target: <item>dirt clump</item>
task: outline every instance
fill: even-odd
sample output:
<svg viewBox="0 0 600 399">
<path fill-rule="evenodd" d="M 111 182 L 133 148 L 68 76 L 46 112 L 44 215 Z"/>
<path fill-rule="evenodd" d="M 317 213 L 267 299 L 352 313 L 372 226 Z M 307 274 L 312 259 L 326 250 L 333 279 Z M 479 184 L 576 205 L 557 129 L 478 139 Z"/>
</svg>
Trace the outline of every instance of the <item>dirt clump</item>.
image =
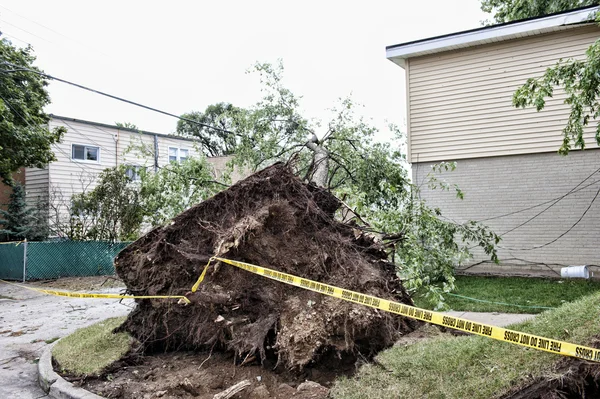
<svg viewBox="0 0 600 399">
<path fill-rule="evenodd" d="M 231 397 L 237 399 L 325 399 L 337 374 L 329 370 L 306 369 L 300 374 L 284 371 L 274 372 L 257 364 L 240 367 L 233 365 L 233 355 L 224 353 L 170 352 L 140 358 L 133 361 L 127 361 L 116 364 L 101 377 L 89 377 L 81 381 L 72 381 L 78 386 L 107 398 L 120 399 L 138 398 L 143 399 L 161 398 L 166 399 L 211 399 L 243 381 L 247 384 L 243 390 Z"/>
<path fill-rule="evenodd" d="M 123 250 L 115 260 L 116 271 L 131 293 L 137 295 L 187 295 L 193 304 L 185 306 L 169 300 L 140 300 L 122 327 L 140 341 L 146 353 L 183 350 L 232 352 L 238 365 L 273 360 L 276 367 L 299 370 L 317 364 L 351 363 L 359 357 L 369 359 L 382 349 L 392 346 L 399 337 L 414 330 L 420 323 L 396 315 L 343 301 L 267 279 L 225 264 L 213 263 L 198 291 L 192 294 L 190 290 L 210 258 L 215 255 L 262 266 L 329 284 L 408 304 L 412 303 L 380 243 L 350 225 L 338 221 L 333 217 L 341 202 L 327 191 L 302 182 L 284 164 L 275 164 L 245 179 L 177 216 L 170 225 L 153 230 Z"/>
<path fill-rule="evenodd" d="M 548 376 L 530 378 L 518 385 L 502 396 L 498 399 L 559 399 L 600 398 L 600 364 L 579 359 L 571 358 L 563 358 L 557 362 L 552 371 Z M 591 347 L 600 348 L 600 336 L 594 338 Z"/>
</svg>

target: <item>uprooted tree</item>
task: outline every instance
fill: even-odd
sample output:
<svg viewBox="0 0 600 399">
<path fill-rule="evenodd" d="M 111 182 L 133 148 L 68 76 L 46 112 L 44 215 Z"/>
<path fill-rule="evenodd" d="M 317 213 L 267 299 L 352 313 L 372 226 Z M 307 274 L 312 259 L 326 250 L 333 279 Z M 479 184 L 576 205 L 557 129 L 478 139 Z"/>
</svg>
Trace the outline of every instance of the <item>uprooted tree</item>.
<svg viewBox="0 0 600 399">
<path fill-rule="evenodd" d="M 281 284 L 218 263 L 211 266 L 205 282 L 197 293 L 188 292 L 208 260 L 215 255 L 269 267 L 310 279 L 400 302 L 412 303 L 409 293 L 418 291 L 437 304 L 453 286 L 453 267 L 468 254 L 468 241 L 476 241 L 493 257 L 497 236 L 478 224 L 457 225 L 440 219 L 439 211 L 428 208 L 409 181 L 399 147 L 375 142 L 376 129 L 355 115 L 353 102 L 346 98 L 334 111 L 334 117 L 324 128 L 301 117 L 298 98 L 282 85 L 282 69 L 261 63 L 255 67 L 263 79 L 265 97 L 251 109 L 223 107 L 227 124 L 235 133 L 226 148 L 210 150 L 222 153 L 236 149 L 232 164 L 245 170 L 263 169 L 178 215 L 166 226 L 156 228 L 125 249 L 115 261 L 116 269 L 131 293 L 139 295 L 188 295 L 193 304 L 185 306 L 166 301 L 142 300 L 123 326 L 149 350 L 182 349 L 230 350 L 245 361 L 254 358 L 290 368 L 300 368 L 334 358 L 352 360 L 359 354 L 368 357 L 393 343 L 401 334 L 412 331 L 416 325 L 412 321 Z M 218 141 L 208 143 L 218 147 Z"/>
<path fill-rule="evenodd" d="M 291 368 L 301 368 L 328 358 L 355 359 L 358 352 L 367 357 L 389 346 L 402 334 L 414 330 L 415 322 L 263 278 L 226 265 L 213 264 L 196 294 L 188 292 L 211 257 L 216 255 L 261 265 L 304 277 L 406 303 L 412 303 L 382 245 L 349 225 L 336 220 L 334 215 L 341 203 L 326 190 L 300 181 L 285 164 L 278 163 L 255 174 L 177 216 L 169 225 L 154 230 L 122 251 L 115 261 L 116 269 L 131 293 L 149 295 L 186 294 L 193 304 L 184 307 L 171 301 L 141 300 L 122 327 L 143 343 L 147 350 L 204 349 L 232 350 L 240 360 L 257 359 Z"/>
</svg>

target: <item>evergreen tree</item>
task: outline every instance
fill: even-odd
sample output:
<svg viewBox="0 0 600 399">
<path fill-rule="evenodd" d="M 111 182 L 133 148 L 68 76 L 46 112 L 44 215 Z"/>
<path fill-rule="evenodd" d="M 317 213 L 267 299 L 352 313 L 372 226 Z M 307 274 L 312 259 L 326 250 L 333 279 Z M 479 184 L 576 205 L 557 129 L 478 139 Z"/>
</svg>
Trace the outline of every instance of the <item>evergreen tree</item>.
<svg viewBox="0 0 600 399">
<path fill-rule="evenodd" d="M 0 239 L 3 241 L 16 241 L 25 239 L 32 240 L 42 240 L 46 238 L 48 234 L 47 222 L 44 218 L 43 207 L 31 208 L 27 206 L 25 190 L 23 186 L 18 182 L 13 184 L 9 202 L 7 210 L 0 210 Z"/>
</svg>

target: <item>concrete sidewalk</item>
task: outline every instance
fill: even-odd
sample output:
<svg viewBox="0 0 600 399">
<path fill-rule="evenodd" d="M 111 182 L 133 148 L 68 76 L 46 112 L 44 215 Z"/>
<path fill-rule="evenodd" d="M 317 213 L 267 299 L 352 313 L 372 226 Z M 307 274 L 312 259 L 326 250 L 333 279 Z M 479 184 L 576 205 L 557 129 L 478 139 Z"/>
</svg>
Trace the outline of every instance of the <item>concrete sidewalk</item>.
<svg viewBox="0 0 600 399">
<path fill-rule="evenodd" d="M 0 283 L 0 399 L 35 399 L 47 397 L 38 384 L 37 362 L 43 351 L 50 341 L 70 334 L 77 329 L 110 317 L 122 316 L 128 314 L 134 302 L 128 299 L 121 302 L 113 299 L 78 299 L 49 296 L 17 287 Z M 120 289 L 105 289 L 101 292 L 118 293 Z"/>
<path fill-rule="evenodd" d="M 486 312 L 472 312 L 451 311 L 442 313 L 455 317 L 462 318 L 481 323 L 493 325 L 493 326 L 504 327 L 527 320 L 532 319 L 537 315 L 533 314 L 513 314 L 492 312 L 494 313 Z"/>
</svg>

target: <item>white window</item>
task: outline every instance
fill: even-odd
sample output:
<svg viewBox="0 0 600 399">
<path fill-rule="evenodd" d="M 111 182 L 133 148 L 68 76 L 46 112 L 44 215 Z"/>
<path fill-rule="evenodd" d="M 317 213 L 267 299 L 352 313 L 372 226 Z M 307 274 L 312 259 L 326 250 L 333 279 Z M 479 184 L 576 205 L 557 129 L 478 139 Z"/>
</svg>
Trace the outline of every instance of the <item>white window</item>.
<svg viewBox="0 0 600 399">
<path fill-rule="evenodd" d="M 169 162 L 182 162 L 188 159 L 189 155 L 189 151 L 188 149 L 173 147 L 169 147 Z"/>
<path fill-rule="evenodd" d="M 132 181 L 140 181 L 141 179 L 140 173 L 142 169 L 146 169 L 145 167 L 136 165 L 126 165 L 125 175 Z"/>
<path fill-rule="evenodd" d="M 173 147 L 169 147 L 169 162 L 177 162 L 178 158 L 178 148 Z"/>
<path fill-rule="evenodd" d="M 189 152 L 188 149 L 180 149 L 179 152 L 179 161 L 182 162 L 188 159 Z"/>
<path fill-rule="evenodd" d="M 99 162 L 100 154 L 100 148 L 95 146 L 72 144 L 72 159 L 77 160 L 96 162 Z"/>
</svg>

